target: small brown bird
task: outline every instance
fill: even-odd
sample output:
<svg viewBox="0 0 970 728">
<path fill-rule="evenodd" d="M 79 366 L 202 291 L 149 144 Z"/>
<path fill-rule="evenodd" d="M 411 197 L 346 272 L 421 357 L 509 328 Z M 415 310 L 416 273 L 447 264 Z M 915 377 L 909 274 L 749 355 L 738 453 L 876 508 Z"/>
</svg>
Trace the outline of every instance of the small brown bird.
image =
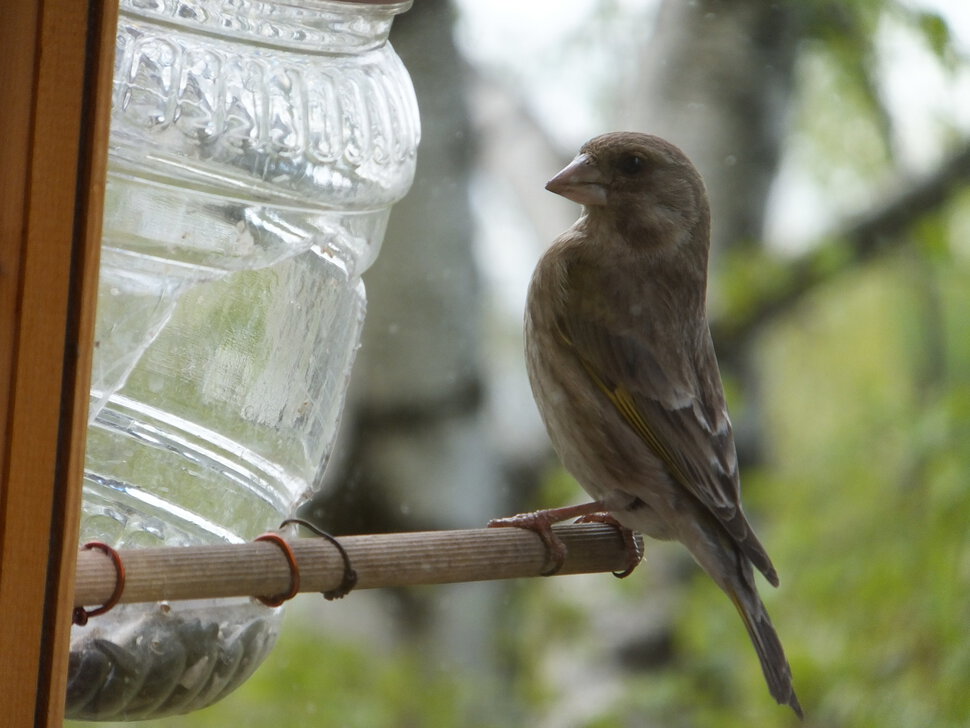
<svg viewBox="0 0 970 728">
<path fill-rule="evenodd" d="M 680 541 L 734 603 L 754 644 L 772 697 L 802 715 L 783 648 L 756 589 L 752 565 L 777 587 L 777 573 L 742 511 L 736 450 L 707 319 L 705 299 L 711 216 L 704 184 L 695 167 L 677 147 L 655 136 L 636 133 L 609 133 L 587 141 L 576 158 L 546 185 L 547 189 L 585 206 L 579 220 L 558 238 L 538 263 L 530 285 L 525 321 L 527 365 L 533 392 L 555 449 L 564 465 L 596 501 L 586 504 L 502 519 L 492 525 L 514 525 L 540 531 L 561 566 L 564 550 L 551 533 L 550 523 L 606 510 L 621 526 L 658 539 Z"/>
</svg>

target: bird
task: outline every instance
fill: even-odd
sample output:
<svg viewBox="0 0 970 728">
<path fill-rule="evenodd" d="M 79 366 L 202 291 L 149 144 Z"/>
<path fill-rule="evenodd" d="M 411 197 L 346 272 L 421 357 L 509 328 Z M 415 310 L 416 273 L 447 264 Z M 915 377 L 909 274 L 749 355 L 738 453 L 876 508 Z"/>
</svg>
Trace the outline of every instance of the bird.
<svg viewBox="0 0 970 728">
<path fill-rule="evenodd" d="M 678 540 L 734 604 L 756 650 L 771 696 L 804 716 L 793 686 L 791 669 L 755 583 L 754 568 L 776 587 L 779 575 L 742 509 L 736 448 L 707 317 L 706 295 L 711 216 L 705 185 L 697 169 L 677 146 L 657 136 L 635 132 L 614 132 L 595 137 L 582 146 L 578 155 L 546 184 L 546 189 L 582 205 L 582 214 L 542 255 L 529 284 L 524 325 L 526 363 L 532 391 L 552 444 L 563 465 L 594 500 L 588 503 L 493 520 L 489 525 L 526 527 L 539 533 L 551 551 L 552 573 L 562 564 L 566 549 L 552 532 L 550 524 L 570 518 L 613 521 L 626 532 L 638 532 L 658 540 Z M 640 557 L 631 554 L 628 574 Z"/>
</svg>

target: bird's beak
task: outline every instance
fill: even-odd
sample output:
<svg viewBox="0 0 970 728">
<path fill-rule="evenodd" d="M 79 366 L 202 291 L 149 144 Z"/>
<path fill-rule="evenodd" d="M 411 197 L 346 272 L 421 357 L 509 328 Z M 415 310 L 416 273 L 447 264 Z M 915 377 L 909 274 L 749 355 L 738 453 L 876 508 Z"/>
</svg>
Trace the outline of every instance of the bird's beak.
<svg viewBox="0 0 970 728">
<path fill-rule="evenodd" d="M 593 158 L 589 155 L 584 153 L 577 156 L 574 160 L 547 183 L 545 189 L 578 203 L 589 206 L 602 206 L 607 204 L 607 180 Z"/>
</svg>

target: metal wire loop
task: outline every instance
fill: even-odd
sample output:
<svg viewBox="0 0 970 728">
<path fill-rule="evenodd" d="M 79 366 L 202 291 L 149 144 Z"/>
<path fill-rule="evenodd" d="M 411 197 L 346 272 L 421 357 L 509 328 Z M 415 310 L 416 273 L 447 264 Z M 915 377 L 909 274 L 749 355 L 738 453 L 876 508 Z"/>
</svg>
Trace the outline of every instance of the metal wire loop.
<svg viewBox="0 0 970 728">
<path fill-rule="evenodd" d="M 108 600 L 99 607 L 87 610 L 82 606 L 75 607 L 72 611 L 72 623 L 78 626 L 84 626 L 90 618 L 101 615 L 109 611 L 119 602 L 125 587 L 126 573 L 123 561 L 117 550 L 103 542 L 92 541 L 85 543 L 81 548 L 85 550 L 97 549 L 108 555 L 111 559 L 116 573 L 116 579 L 114 591 Z"/>
<path fill-rule="evenodd" d="M 278 607 L 299 593 L 301 580 L 300 572 L 295 555 L 289 543 L 278 534 L 269 532 L 256 537 L 254 541 L 268 541 L 277 545 L 283 553 L 287 561 L 290 571 L 290 587 L 288 591 L 272 596 L 255 596 L 258 600 L 268 607 Z"/>
<path fill-rule="evenodd" d="M 343 598 L 356 586 L 358 579 L 357 573 L 353 568 L 348 554 L 342 544 L 333 536 L 307 521 L 299 518 L 289 518 L 280 523 L 280 528 L 293 524 L 302 525 L 317 535 L 330 541 L 341 555 L 344 565 L 344 574 L 340 584 L 336 589 L 321 592 L 325 599 L 332 600 Z"/>
</svg>

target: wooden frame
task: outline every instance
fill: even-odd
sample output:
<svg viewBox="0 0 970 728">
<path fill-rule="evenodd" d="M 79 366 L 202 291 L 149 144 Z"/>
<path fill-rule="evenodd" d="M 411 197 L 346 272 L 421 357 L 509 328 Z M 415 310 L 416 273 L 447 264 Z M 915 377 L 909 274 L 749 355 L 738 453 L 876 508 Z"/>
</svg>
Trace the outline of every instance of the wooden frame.
<svg viewBox="0 0 970 728">
<path fill-rule="evenodd" d="M 0 440 L 0 682 L 0 711 L 5 726 L 61 726 L 63 719 L 91 358 L 117 2 L 113 0 L 15 0 L 0 3 L 0 93 L 4 103 L 0 121 Z"/>
</svg>

